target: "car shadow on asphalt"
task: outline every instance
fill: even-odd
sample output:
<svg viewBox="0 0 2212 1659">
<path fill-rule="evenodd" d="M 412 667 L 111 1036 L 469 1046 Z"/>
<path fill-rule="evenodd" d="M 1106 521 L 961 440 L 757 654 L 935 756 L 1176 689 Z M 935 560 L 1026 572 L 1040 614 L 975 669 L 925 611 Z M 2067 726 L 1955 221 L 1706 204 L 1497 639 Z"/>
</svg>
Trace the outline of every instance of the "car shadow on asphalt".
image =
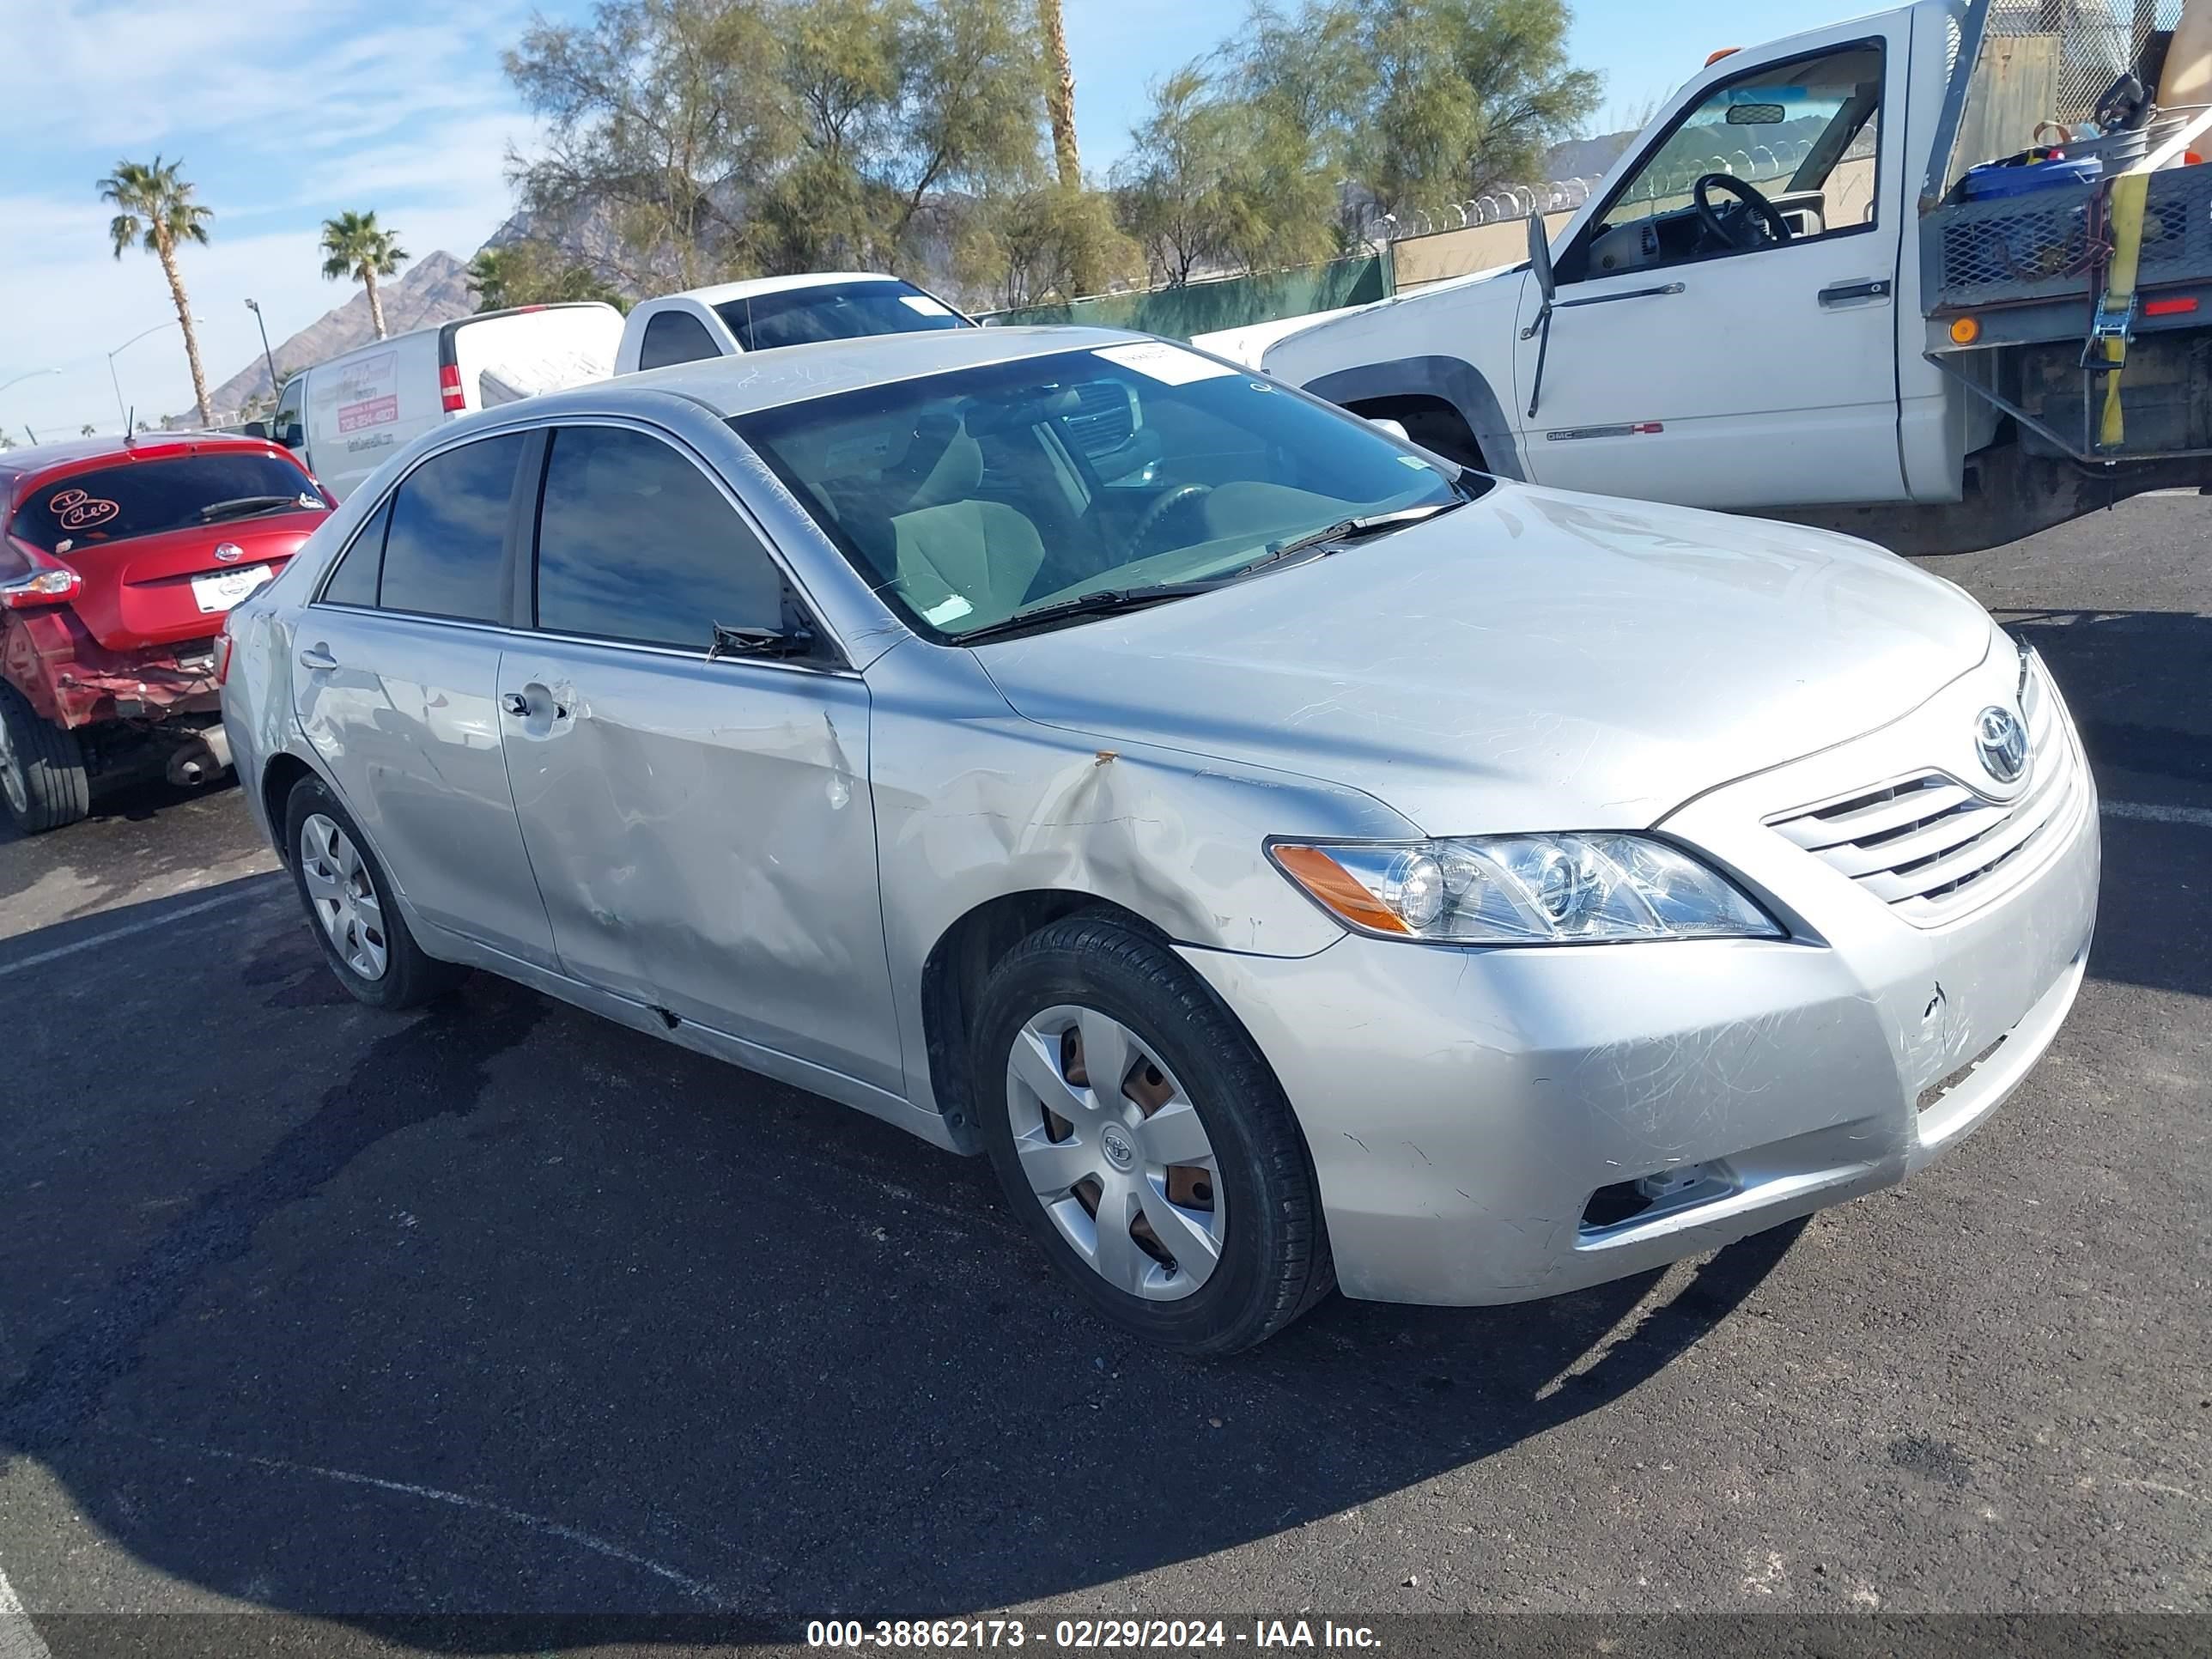
<svg viewBox="0 0 2212 1659">
<path fill-rule="evenodd" d="M 2142 805 L 2212 811 L 2212 617 L 2190 611 L 1998 610 L 1998 621 L 2038 649 L 2068 702 L 2106 807 L 2102 823 L 2106 871 L 2090 976 L 2197 996 L 2212 995 L 2212 831 L 2203 822 L 2168 822 L 2121 815 Z"/>
<path fill-rule="evenodd" d="M 144 1170 L 131 1139 L 178 1112 L 162 1078 L 118 1076 L 68 1146 L 42 1154 L 0 1285 L 0 1322 L 18 1351 L 0 1353 L 0 1449 L 31 1460 L 85 1522 L 167 1577 L 260 1608 L 319 1615 L 426 1648 L 487 1652 L 601 1640 L 700 1641 L 699 1614 L 787 1632 L 831 1610 L 951 1615 L 1067 1595 L 1320 1522 L 1619 1402 L 1737 1310 L 1798 1236 L 1784 1227 L 1687 1267 L 1517 1307 L 1446 1310 L 1331 1301 L 1255 1352 L 1204 1364 L 1159 1354 L 1095 1324 L 1000 1205 L 984 1164 L 930 1152 L 889 1127 L 480 976 L 422 1015 L 382 1017 L 313 992 L 327 976 L 311 934 L 267 904 L 216 1017 L 300 1031 L 282 1052 L 240 1052 L 197 1117 L 207 1140 Z M 620 1630 L 511 1620 L 580 1612 L 629 1616 Z M 144 1217 L 203 1156 L 207 1166 L 191 1198 Z M 30 1065 L 64 1061 L 59 1037 Z"/>
</svg>

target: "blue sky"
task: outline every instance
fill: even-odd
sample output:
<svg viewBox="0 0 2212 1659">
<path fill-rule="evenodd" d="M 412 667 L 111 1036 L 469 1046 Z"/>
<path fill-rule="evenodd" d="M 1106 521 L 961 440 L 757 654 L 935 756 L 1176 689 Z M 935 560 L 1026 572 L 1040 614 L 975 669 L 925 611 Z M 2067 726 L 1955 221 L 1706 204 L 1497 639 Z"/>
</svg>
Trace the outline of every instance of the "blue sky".
<svg viewBox="0 0 2212 1659">
<path fill-rule="evenodd" d="M 212 388 L 259 350 L 246 296 L 258 298 L 277 342 L 349 297 L 351 288 L 322 280 L 315 244 L 321 218 L 343 209 L 374 209 L 416 255 L 442 247 L 464 258 L 504 219 L 511 205 L 501 161 L 510 144 L 528 150 L 536 134 L 499 70 L 499 55 L 537 9 L 554 16 L 582 15 L 589 0 L 0 0 L 0 40 L 35 44 L 36 76 L 21 58 L 0 100 L 0 384 L 29 370 L 53 369 L 0 390 L 0 422 L 20 443 L 27 423 L 45 437 L 118 423 L 108 350 L 173 315 L 155 260 L 137 252 L 112 259 L 94 183 L 120 157 L 181 156 L 215 216 L 212 246 L 188 250 L 183 262 Z M 1235 33 L 1246 12 L 1245 0 L 1065 0 L 1085 167 L 1101 172 L 1116 158 L 1142 108 L 1146 83 Z M 1770 0 L 1753 15 L 1718 0 L 1583 0 L 1572 34 L 1577 60 L 1607 75 L 1608 115 L 1679 86 L 1715 46 L 1754 43 L 1867 9 L 1849 0 Z M 129 346 L 113 359 L 125 402 L 152 416 L 190 407 L 190 380 L 173 326 Z"/>
</svg>

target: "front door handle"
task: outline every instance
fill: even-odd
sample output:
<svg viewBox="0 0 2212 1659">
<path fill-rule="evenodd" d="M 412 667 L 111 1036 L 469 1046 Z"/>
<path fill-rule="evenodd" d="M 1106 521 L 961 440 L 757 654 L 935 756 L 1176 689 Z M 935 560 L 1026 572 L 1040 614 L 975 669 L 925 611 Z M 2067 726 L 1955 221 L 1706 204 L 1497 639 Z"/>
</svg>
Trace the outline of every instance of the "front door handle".
<svg viewBox="0 0 2212 1659">
<path fill-rule="evenodd" d="M 313 672 L 326 672 L 338 667 L 337 660 L 329 651 L 325 645 L 319 643 L 300 652 L 299 661 L 302 666 Z"/>
<path fill-rule="evenodd" d="M 1887 279 L 1873 279 L 1860 282 L 1838 284 L 1821 289 L 1818 295 L 1819 303 L 1824 307 L 1832 307 L 1858 301 L 1883 300 L 1890 296 L 1893 284 Z"/>
<path fill-rule="evenodd" d="M 526 695 L 519 691 L 511 691 L 502 695 L 501 704 L 506 713 L 518 718 L 526 718 L 531 711 L 530 701 Z"/>
</svg>

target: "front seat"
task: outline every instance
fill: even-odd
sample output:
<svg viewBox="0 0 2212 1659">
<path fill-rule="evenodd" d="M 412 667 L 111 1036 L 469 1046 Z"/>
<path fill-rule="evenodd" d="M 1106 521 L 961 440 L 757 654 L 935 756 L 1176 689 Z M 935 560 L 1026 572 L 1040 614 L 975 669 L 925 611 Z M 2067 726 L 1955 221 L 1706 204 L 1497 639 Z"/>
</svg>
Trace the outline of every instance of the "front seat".
<svg viewBox="0 0 2212 1659">
<path fill-rule="evenodd" d="M 908 604 L 933 623 L 973 626 L 1004 619 L 1024 602 L 1045 558 L 1045 549 L 1036 524 L 1016 508 L 992 500 L 968 499 L 913 510 L 893 517 L 897 584 Z"/>
</svg>

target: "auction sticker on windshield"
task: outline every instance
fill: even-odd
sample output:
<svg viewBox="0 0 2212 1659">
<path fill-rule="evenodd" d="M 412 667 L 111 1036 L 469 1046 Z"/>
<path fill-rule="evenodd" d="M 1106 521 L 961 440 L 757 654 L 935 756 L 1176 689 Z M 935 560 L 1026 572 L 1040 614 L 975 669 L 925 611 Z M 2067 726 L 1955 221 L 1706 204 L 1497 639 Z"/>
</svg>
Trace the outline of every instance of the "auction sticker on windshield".
<svg viewBox="0 0 2212 1659">
<path fill-rule="evenodd" d="M 192 576 L 191 586 L 198 608 L 204 615 L 226 612 L 259 586 L 273 579 L 273 570 L 264 564 L 240 569 Z"/>
<path fill-rule="evenodd" d="M 1094 355 L 1168 385 L 1177 386 L 1206 379 L 1235 374 L 1240 371 L 1176 345 L 1158 342 L 1141 342 L 1098 349 Z"/>
</svg>

